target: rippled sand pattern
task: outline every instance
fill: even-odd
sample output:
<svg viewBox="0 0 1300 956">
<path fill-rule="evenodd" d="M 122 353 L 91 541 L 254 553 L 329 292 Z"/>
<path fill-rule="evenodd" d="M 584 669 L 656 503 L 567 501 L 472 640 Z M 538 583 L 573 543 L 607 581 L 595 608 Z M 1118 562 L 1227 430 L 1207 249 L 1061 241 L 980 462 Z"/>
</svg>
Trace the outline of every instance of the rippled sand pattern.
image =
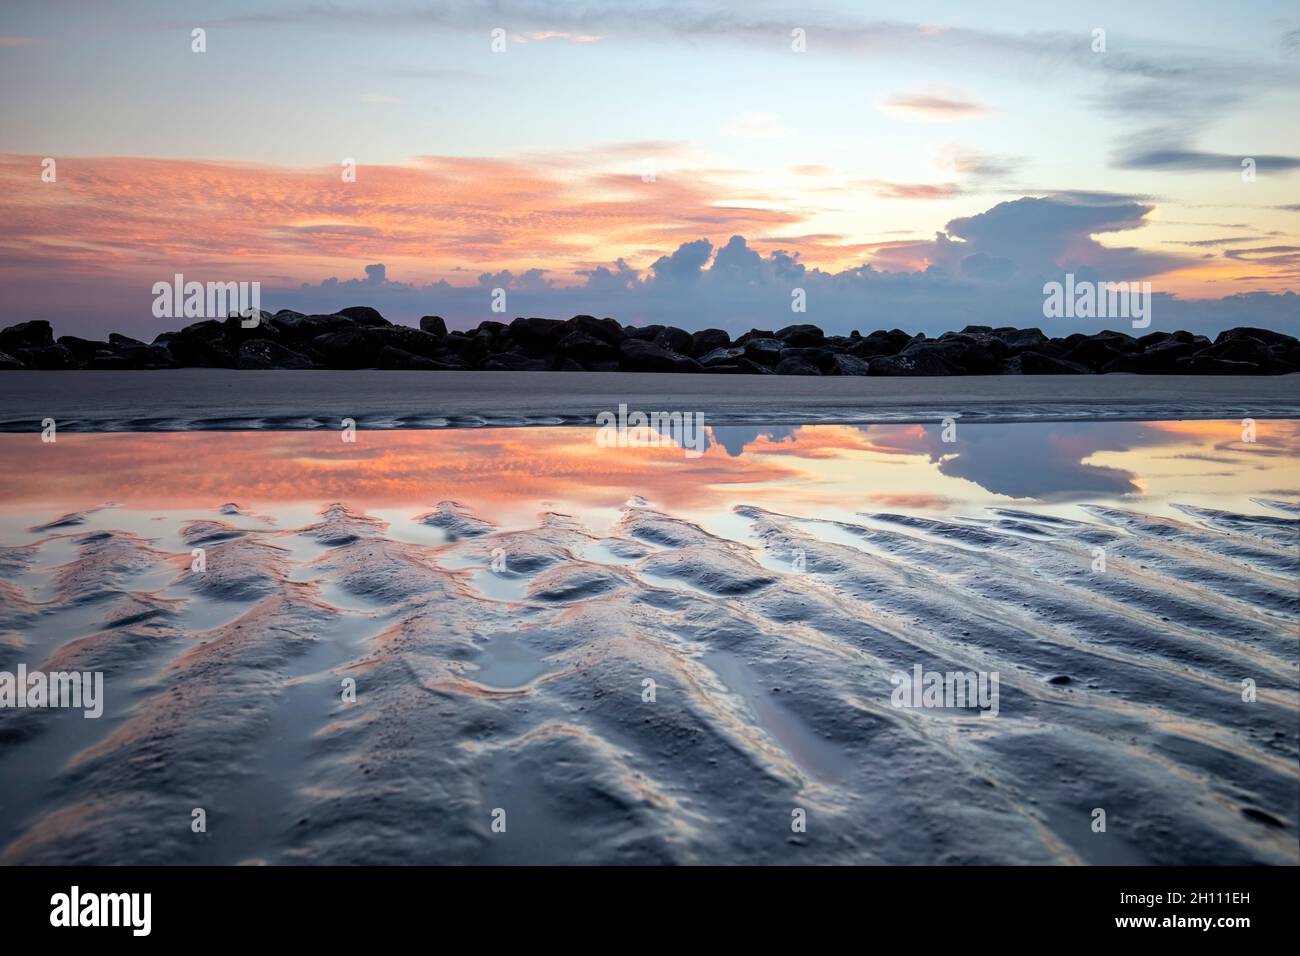
<svg viewBox="0 0 1300 956">
<path fill-rule="evenodd" d="M 100 721 L 61 711 L 5 711 L 0 717 L 0 858 L 6 863 L 1012 863 L 1297 864 L 1298 517 L 1293 502 L 1262 501 L 1260 515 L 1187 507 L 1178 519 L 1114 505 L 1088 507 L 1078 519 L 1007 506 L 939 516 L 871 511 L 846 519 L 795 517 L 768 506 L 736 505 L 728 537 L 634 499 L 602 534 L 574 516 L 550 512 L 511 530 L 455 501 L 433 502 L 398 523 L 338 502 L 296 526 L 229 506 L 201 519 L 160 514 L 149 531 L 115 529 L 111 513 L 44 516 L 0 553 L 0 665 L 104 671 L 111 704 Z M 1001 674 L 999 715 L 892 707 L 890 675 L 920 665 L 929 670 L 977 669 Z M 207 833 L 191 832 L 192 808 L 206 809 Z M 189 571 L 194 547 L 206 549 L 206 573 Z M 1093 832 L 1094 808 L 1106 810 L 1106 833 Z M 492 832 L 493 810 L 505 810 L 506 833 Z M 1097 546 L 1108 555 L 1105 574 L 1092 570 Z M 806 833 L 791 830 L 794 810 L 806 812 Z M 347 678 L 356 681 L 356 703 L 341 700 Z M 1257 701 L 1242 701 L 1245 678 L 1257 685 Z"/>
</svg>

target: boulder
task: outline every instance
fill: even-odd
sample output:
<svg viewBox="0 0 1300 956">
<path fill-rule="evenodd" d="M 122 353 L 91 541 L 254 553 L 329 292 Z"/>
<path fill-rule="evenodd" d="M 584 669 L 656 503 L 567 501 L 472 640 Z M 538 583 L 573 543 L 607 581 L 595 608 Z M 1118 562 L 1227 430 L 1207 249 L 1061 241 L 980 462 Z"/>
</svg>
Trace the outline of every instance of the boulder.
<svg viewBox="0 0 1300 956">
<path fill-rule="evenodd" d="M 699 358 L 700 364 L 707 368 L 723 365 L 735 365 L 745 354 L 745 349 L 741 347 L 718 347 Z"/>
<path fill-rule="evenodd" d="M 955 334 L 952 339 L 938 340 L 914 341 L 895 358 L 910 358 L 921 367 L 948 367 L 949 372 L 936 372 L 931 374 L 998 374 L 1002 364 L 988 349 L 967 335 Z M 933 359 L 938 359 L 943 364 L 937 365 Z"/>
<path fill-rule="evenodd" d="M 390 347 L 419 356 L 429 358 L 443 350 L 444 342 L 439 337 L 428 332 L 403 325 L 393 325 L 382 327 L 369 327 L 366 332 L 371 336 L 383 347 Z"/>
<path fill-rule="evenodd" d="M 1219 358 L 1202 352 L 1178 361 L 1179 374 L 1215 375 L 1256 375 L 1264 373 L 1265 369 L 1258 364 Z"/>
<path fill-rule="evenodd" d="M 592 338 L 599 339 L 615 347 L 627 336 L 618 322 L 609 318 L 600 319 L 587 315 L 577 315 L 563 323 L 561 331 L 561 339 L 575 332 L 579 332 Z"/>
<path fill-rule="evenodd" d="M 655 337 L 654 343 L 670 351 L 689 356 L 693 350 L 693 338 L 692 334 L 682 329 L 669 326 L 662 329 Z"/>
<path fill-rule="evenodd" d="M 13 353 L 13 357 L 30 369 L 53 370 L 64 370 L 77 368 L 79 364 L 71 351 L 63 345 L 51 344 L 39 347 L 18 348 Z"/>
<path fill-rule="evenodd" d="M 790 325 L 775 333 L 775 338 L 779 339 L 788 347 L 798 348 L 803 347 L 818 347 L 823 344 L 825 337 L 821 329 L 816 326 L 807 324 Z"/>
<path fill-rule="evenodd" d="M 856 339 L 848 348 L 849 353 L 863 359 L 868 359 L 880 356 L 895 355 L 908 345 L 911 337 L 900 330 L 895 329 L 888 331 L 875 331 L 866 336 Z"/>
<path fill-rule="evenodd" d="M 419 328 L 427 333 L 440 337 L 445 337 L 447 334 L 447 328 L 445 322 L 441 316 L 423 316 L 419 321 Z"/>
<path fill-rule="evenodd" d="M 870 375 L 899 376 L 920 376 L 961 374 L 961 370 L 949 364 L 937 351 L 921 349 L 914 350 L 910 349 L 894 356 L 880 356 L 870 359 L 868 363 Z"/>
<path fill-rule="evenodd" d="M 793 356 L 779 360 L 775 370 L 777 375 L 790 375 L 821 376 L 821 371 L 817 366 L 802 358 Z"/>
<path fill-rule="evenodd" d="M 817 368 L 819 372 L 824 374 L 832 372 L 833 366 L 834 354 L 825 348 L 813 347 L 798 347 L 796 348 L 785 348 L 779 353 L 778 374 L 780 367 L 780 363 L 790 359 L 796 359 L 807 363 Z"/>
<path fill-rule="evenodd" d="M 497 371 L 545 371 L 550 367 L 546 361 L 516 352 L 505 352 L 488 357 L 481 366 L 484 370 Z"/>
<path fill-rule="evenodd" d="M 44 320 L 30 320 L 0 330 L 0 350 L 13 355 L 18 348 L 42 348 L 55 345 L 54 339 L 50 323 Z"/>
<path fill-rule="evenodd" d="M 1128 353 L 1121 351 L 1105 340 L 1099 337 L 1086 337 L 1060 356 L 1062 360 L 1082 365 L 1092 371 L 1099 371 Z"/>
<path fill-rule="evenodd" d="M 731 340 L 729 334 L 723 330 L 717 329 L 706 329 L 693 333 L 690 354 L 694 357 L 699 358 L 721 348 L 727 348 L 731 346 Z"/>
<path fill-rule="evenodd" d="M 619 344 L 621 367 L 627 371 L 654 372 L 668 371 L 681 372 L 700 371 L 701 365 L 693 359 L 639 338 L 628 338 Z"/>
<path fill-rule="evenodd" d="M 0 352 L 0 370 L 20 370 L 25 368 L 22 362 L 8 353 Z"/>
<path fill-rule="evenodd" d="M 862 376 L 869 375 L 869 365 L 867 361 L 850 354 L 834 354 L 832 362 L 832 374 Z"/>
<path fill-rule="evenodd" d="M 237 366 L 242 369 L 308 369 L 313 367 L 312 361 L 305 355 L 288 349 L 276 342 L 266 339 L 251 339 L 241 344 L 238 355 Z"/>
<path fill-rule="evenodd" d="M 539 318 L 521 318 L 514 319 L 509 328 L 510 336 L 532 356 L 537 357 L 550 352 L 558 341 L 563 323 L 558 320 Z"/>
<path fill-rule="evenodd" d="M 336 332 L 330 332 L 318 336 L 311 341 L 311 350 L 321 356 L 326 367 L 338 369 L 374 368 L 377 364 L 378 354 L 383 343 L 366 328 L 353 326 Z"/>
<path fill-rule="evenodd" d="M 617 347 L 604 339 L 593 336 L 580 331 L 572 331 L 558 342 L 558 351 L 562 360 L 571 359 L 582 367 L 587 367 L 590 363 L 617 362 L 619 354 Z"/>
<path fill-rule="evenodd" d="M 1064 360 L 1033 351 L 1024 351 L 1018 357 L 1021 374 L 1088 374 L 1092 371 L 1082 364 Z"/>
<path fill-rule="evenodd" d="M 379 351 L 377 358 L 378 367 L 382 369 L 411 370 L 444 370 L 463 369 L 463 366 L 449 364 L 390 345 L 384 345 Z"/>
<path fill-rule="evenodd" d="M 393 325 L 392 323 L 383 317 L 376 309 L 365 306 L 355 306 L 339 310 L 338 314 L 347 317 L 359 325 L 367 327 L 380 327 Z"/>
<path fill-rule="evenodd" d="M 786 347 L 784 342 L 773 337 L 765 337 L 763 338 L 752 338 L 744 341 L 745 357 L 760 364 L 774 366 L 779 362 L 781 351 Z"/>
<path fill-rule="evenodd" d="M 73 336 L 60 336 L 56 343 L 67 347 L 78 362 L 83 364 L 89 361 L 99 351 L 111 352 L 112 350 L 108 342 L 95 340 L 88 340 Z"/>
</svg>

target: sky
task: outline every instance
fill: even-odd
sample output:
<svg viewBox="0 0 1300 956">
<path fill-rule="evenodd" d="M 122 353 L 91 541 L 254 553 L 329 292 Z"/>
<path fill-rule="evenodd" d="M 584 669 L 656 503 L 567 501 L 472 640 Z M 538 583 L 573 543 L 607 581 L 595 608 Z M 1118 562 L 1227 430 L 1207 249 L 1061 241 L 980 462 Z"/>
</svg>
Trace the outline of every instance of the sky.
<svg viewBox="0 0 1300 956">
<path fill-rule="evenodd" d="M 435 313 L 460 327 L 522 315 L 608 314 L 622 321 L 742 330 L 809 322 L 835 332 L 893 327 L 935 333 L 970 323 L 1043 327 L 1050 335 L 1123 326 L 1124 321 L 1043 316 L 1043 284 L 1069 273 L 1086 282 L 1150 282 L 1152 327 L 1214 331 L 1243 324 L 1300 332 L 1300 11 L 1293 2 L 884 3 L 538 2 L 117 2 L 6 0 L 0 14 L 0 324 L 46 317 L 59 332 L 104 337 L 111 329 L 147 337 L 186 322 L 153 315 L 154 284 L 180 273 L 189 281 L 260 282 L 262 308 L 325 312 L 363 303 L 408 324 Z"/>
</svg>

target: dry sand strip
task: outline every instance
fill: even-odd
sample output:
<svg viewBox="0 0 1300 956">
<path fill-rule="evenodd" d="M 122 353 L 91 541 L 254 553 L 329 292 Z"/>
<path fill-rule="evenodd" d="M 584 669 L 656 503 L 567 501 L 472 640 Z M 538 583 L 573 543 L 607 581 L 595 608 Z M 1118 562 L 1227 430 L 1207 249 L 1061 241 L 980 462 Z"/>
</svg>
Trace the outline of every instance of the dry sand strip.
<svg viewBox="0 0 1300 956">
<path fill-rule="evenodd" d="M 358 427 L 415 428 L 595 424 L 597 415 L 626 404 L 630 410 L 703 412 L 709 424 L 905 423 L 938 421 L 949 415 L 970 421 L 1169 420 L 1173 419 L 1300 418 L 1300 374 L 1268 377 L 1134 376 L 794 377 L 612 372 L 270 371 L 185 369 L 150 371 L 17 372 L 0 376 L 0 432 L 39 431 L 45 418 L 71 431 L 336 428 L 344 417 L 354 419 Z"/>
</svg>

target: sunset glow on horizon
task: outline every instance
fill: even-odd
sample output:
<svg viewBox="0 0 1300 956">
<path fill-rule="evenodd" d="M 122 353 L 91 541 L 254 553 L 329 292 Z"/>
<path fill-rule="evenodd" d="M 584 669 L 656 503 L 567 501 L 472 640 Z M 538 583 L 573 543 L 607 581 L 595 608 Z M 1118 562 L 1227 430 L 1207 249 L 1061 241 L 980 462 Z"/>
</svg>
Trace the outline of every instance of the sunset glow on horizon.
<svg viewBox="0 0 1300 956">
<path fill-rule="evenodd" d="M 1073 270 L 1111 281 L 1151 281 L 1169 325 L 1298 324 L 1297 292 L 1300 77 L 1295 12 L 1282 3 L 1259 3 L 1248 15 L 1187 17 L 1184 4 L 1088 4 L 1070 12 L 1033 9 L 1037 28 L 1026 31 L 1020 3 L 977 15 L 957 3 L 926 3 L 909 23 L 895 10 L 840 2 L 804 15 L 764 2 L 740 19 L 720 6 L 673 4 L 637 15 L 618 3 L 563 10 L 516 0 L 480 12 L 454 4 L 227 4 L 218 15 L 199 3 L 135 3 L 113 8 L 69 2 L 8 4 L 0 17 L 0 64 L 6 120 L 0 135 L 0 321 L 48 317 L 64 331 L 153 330 L 146 291 L 159 278 L 259 281 L 271 306 L 318 312 L 367 303 L 403 322 L 437 312 L 462 325 L 487 317 L 486 290 L 510 290 L 513 314 L 610 314 L 628 322 L 673 318 L 695 327 L 763 320 L 791 285 L 810 272 L 838 297 L 812 296 L 808 320 L 828 327 L 934 327 L 954 315 L 1032 325 L 1042 280 Z"/>
</svg>

